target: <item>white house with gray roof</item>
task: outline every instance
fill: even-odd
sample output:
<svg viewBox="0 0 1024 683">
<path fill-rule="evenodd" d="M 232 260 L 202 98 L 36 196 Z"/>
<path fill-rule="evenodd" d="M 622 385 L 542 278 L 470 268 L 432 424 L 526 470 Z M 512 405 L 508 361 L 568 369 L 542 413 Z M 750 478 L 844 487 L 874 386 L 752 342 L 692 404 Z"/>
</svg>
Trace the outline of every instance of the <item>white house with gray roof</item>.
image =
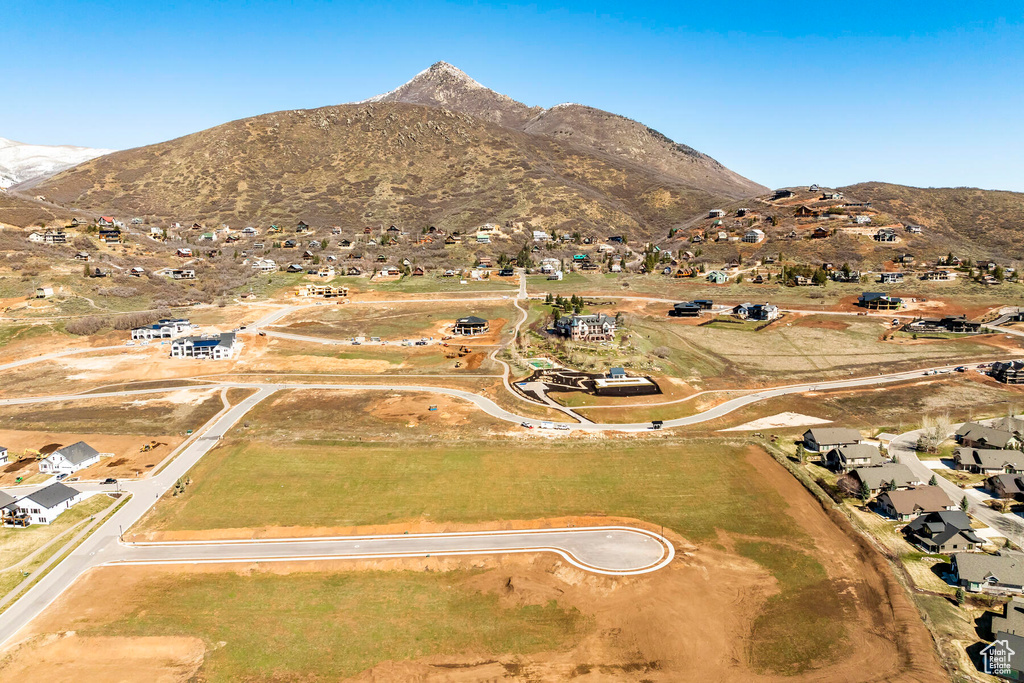
<svg viewBox="0 0 1024 683">
<path fill-rule="evenodd" d="M 162 319 L 151 325 L 131 329 L 131 338 L 134 340 L 147 340 L 172 338 L 191 329 L 191 325 L 189 319 Z"/>
<path fill-rule="evenodd" d="M 85 468 L 99 461 L 100 455 L 98 451 L 84 442 L 81 441 L 54 451 L 39 461 L 40 472 L 46 474 L 69 474 Z"/>
<path fill-rule="evenodd" d="M 880 466 L 870 467 L 862 467 L 854 469 L 852 473 L 855 478 L 863 484 L 866 484 L 872 493 L 882 490 L 896 490 L 924 484 L 906 465 L 895 463 L 886 463 Z"/>
<path fill-rule="evenodd" d="M 222 333 L 218 335 L 191 336 L 179 338 L 171 343 L 171 358 L 189 358 L 219 360 L 230 359 L 236 348 L 236 339 L 234 333 Z"/>
<path fill-rule="evenodd" d="M 883 464 L 887 461 L 881 454 L 878 448 L 871 444 L 851 444 L 829 450 L 825 457 L 826 463 L 835 470 L 842 472 L 846 472 L 855 467 L 876 466 Z"/>
<path fill-rule="evenodd" d="M 8 451 L 7 447 L 0 446 L 0 464 L 5 464 L 9 461 Z"/>
<path fill-rule="evenodd" d="M 22 526 L 33 524 L 49 524 L 63 512 L 79 502 L 84 497 L 82 492 L 58 482 L 45 487 L 3 506 L 0 517 L 5 525 Z"/>
</svg>

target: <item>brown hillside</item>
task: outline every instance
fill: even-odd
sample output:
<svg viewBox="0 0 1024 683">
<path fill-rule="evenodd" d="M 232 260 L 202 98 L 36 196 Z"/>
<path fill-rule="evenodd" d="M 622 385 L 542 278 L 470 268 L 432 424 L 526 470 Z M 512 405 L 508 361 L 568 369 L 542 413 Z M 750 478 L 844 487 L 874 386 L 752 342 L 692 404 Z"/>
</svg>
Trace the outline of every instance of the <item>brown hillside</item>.
<svg viewBox="0 0 1024 683">
<path fill-rule="evenodd" d="M 714 159 L 687 146 L 675 142 L 658 132 L 636 121 L 598 109 L 575 104 L 562 104 L 547 110 L 529 106 L 483 86 L 455 67 L 439 61 L 394 91 L 372 98 L 368 101 L 402 102 L 447 109 L 540 136 L 553 137 L 588 151 L 625 159 L 665 175 L 685 185 L 733 198 L 747 197 L 763 193 L 767 188 L 751 181 L 728 169 Z"/>
<path fill-rule="evenodd" d="M 714 159 L 688 146 L 676 143 L 659 132 L 633 120 L 598 109 L 576 104 L 565 104 L 543 111 L 525 125 L 524 130 L 532 134 L 547 135 L 582 147 L 622 157 L 656 170 L 695 187 L 699 187 L 730 197 L 748 197 L 763 193 L 768 189 L 730 170 Z"/>
<path fill-rule="evenodd" d="M 1009 260 L 1024 261 L 1024 245 L 1019 238 L 1024 224 L 1024 193 L 966 188 L 920 188 L 877 182 L 869 182 L 842 188 L 846 193 L 871 202 L 874 208 L 912 222 L 920 223 L 936 235 L 935 242 L 941 242 L 942 248 L 954 251 L 959 255 L 975 258 L 996 258 L 1002 262 Z"/>
<path fill-rule="evenodd" d="M 549 137 L 531 135 L 438 108 L 383 102 L 279 112 L 236 121 L 171 141 L 103 156 L 47 179 L 31 190 L 53 202 L 95 212 L 106 211 L 149 219 L 262 224 L 295 220 L 355 226 L 393 222 L 414 228 L 427 225 L 467 227 L 518 219 L 542 228 L 632 231 L 637 237 L 666 231 L 667 227 L 712 206 L 722 198 L 619 158 L 588 152 Z"/>
<path fill-rule="evenodd" d="M 0 225 L 9 225 L 19 227 L 29 227 L 42 226 L 72 218 L 72 213 L 57 207 L 49 206 L 31 199 L 23 198 L 4 191 L 0 191 Z"/>
</svg>

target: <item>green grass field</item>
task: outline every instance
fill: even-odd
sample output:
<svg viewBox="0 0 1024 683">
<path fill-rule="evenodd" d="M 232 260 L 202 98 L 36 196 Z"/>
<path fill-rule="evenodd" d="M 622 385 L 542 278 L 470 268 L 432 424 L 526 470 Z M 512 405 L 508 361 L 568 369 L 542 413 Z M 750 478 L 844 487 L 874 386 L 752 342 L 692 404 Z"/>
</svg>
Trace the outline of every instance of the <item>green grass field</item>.
<svg viewBox="0 0 1024 683">
<path fill-rule="evenodd" d="M 527 448 L 482 442 L 456 443 L 444 448 L 427 444 L 408 448 L 369 444 L 263 442 L 231 440 L 202 460 L 191 475 L 194 482 L 185 495 L 161 501 L 144 525 L 144 530 L 182 530 L 272 526 L 331 526 L 380 524 L 425 519 L 435 522 L 480 522 L 594 514 L 622 515 L 664 525 L 693 540 L 710 539 L 718 528 L 751 535 L 796 539 L 802 536 L 792 521 L 777 512 L 786 504 L 773 489 L 760 483 L 740 447 L 718 442 L 667 442 L 656 445 L 590 444 L 531 445 Z"/>
<path fill-rule="evenodd" d="M 202 668 L 203 681 L 269 680 L 336 680 L 347 678 L 382 661 L 467 653 L 480 655 L 527 654 L 572 644 L 586 619 L 576 611 L 563 609 L 552 602 L 542 605 L 502 606 L 496 594 L 485 594 L 460 584 L 473 574 L 461 571 L 438 574 L 415 572 L 371 572 L 241 576 L 231 573 L 196 576 L 166 576 L 146 581 L 144 594 L 133 597 L 131 614 L 110 623 L 95 625 L 78 632 L 83 635 L 150 636 L 199 636 L 210 647 Z"/>
</svg>

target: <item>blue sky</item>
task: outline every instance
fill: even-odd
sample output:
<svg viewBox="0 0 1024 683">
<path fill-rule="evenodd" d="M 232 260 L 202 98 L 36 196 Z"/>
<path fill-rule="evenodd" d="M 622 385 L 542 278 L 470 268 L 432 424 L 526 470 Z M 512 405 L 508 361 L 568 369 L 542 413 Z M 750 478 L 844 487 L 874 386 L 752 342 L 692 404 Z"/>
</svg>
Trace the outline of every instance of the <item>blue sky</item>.
<svg viewBox="0 0 1024 683">
<path fill-rule="evenodd" d="M 4 67 L 0 74 L 0 136 L 33 143 L 125 148 L 162 141 L 238 118 L 276 110 L 312 107 L 355 101 L 391 89 L 439 59 L 454 64 L 485 85 L 533 106 L 575 101 L 626 115 L 711 155 L 738 172 L 772 187 L 812 183 L 837 185 L 875 179 L 921 186 L 973 186 L 1024 191 L 1024 2 L 993 0 L 983 3 L 945 2 L 777 3 L 736 1 L 530 4 L 471 2 L 395 2 L 385 7 L 339 2 L 36 2 L 8 3 L 0 20 Z"/>
</svg>

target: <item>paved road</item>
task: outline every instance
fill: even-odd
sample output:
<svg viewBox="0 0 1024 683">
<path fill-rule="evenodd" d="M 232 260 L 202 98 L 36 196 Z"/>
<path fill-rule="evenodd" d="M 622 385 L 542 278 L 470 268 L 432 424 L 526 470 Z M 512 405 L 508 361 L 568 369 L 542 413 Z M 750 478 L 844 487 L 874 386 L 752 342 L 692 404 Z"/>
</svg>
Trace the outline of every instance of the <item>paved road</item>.
<svg viewBox="0 0 1024 683">
<path fill-rule="evenodd" d="M 205 455 L 232 426 L 254 406 L 272 393 L 273 389 L 261 389 L 227 411 L 198 438 L 187 447 L 160 473 L 150 478 L 133 482 L 130 487 L 133 496 L 77 548 L 29 590 L 0 616 L 0 644 L 6 643 L 23 627 L 54 600 L 86 570 L 104 562 L 111 549 L 118 547 L 118 538 L 121 529 L 126 529 L 138 521 L 167 490 Z"/>
<path fill-rule="evenodd" d="M 722 417 L 740 408 L 771 398 L 804 392 L 867 387 L 923 378 L 923 369 L 890 374 L 783 386 L 756 391 L 726 401 L 702 412 L 680 418 L 665 420 L 662 427 L 669 428 L 698 424 Z M 501 407 L 489 398 L 466 390 L 444 387 L 401 384 L 340 384 L 249 382 L 211 382 L 205 385 L 182 387 L 175 390 L 223 388 L 247 388 L 272 391 L 295 389 L 306 389 L 352 391 L 412 391 L 445 395 L 469 401 L 492 417 L 509 422 L 517 423 L 534 419 L 515 414 Z M 168 388 L 155 388 L 106 392 L 0 399 L 0 406 L 9 405 L 36 404 L 97 398 L 123 397 L 165 392 Z M 576 430 L 601 432 L 606 431 L 636 432 L 650 429 L 650 422 L 632 423 L 562 423 Z M 951 370 L 955 365 L 927 369 L 932 370 Z"/>
<path fill-rule="evenodd" d="M 108 549 L 105 564 L 178 564 L 271 561 L 294 561 L 310 559 L 374 559 L 444 555 L 465 555 L 552 552 L 561 556 L 573 565 L 594 573 L 613 575 L 639 574 L 655 571 L 667 565 L 675 555 L 671 544 L 655 533 L 628 527 L 579 527 L 573 528 L 510 531 L 338 537 L 330 538 L 282 539 L 226 542 L 202 542 L 122 544 Z"/>
<path fill-rule="evenodd" d="M 89 537 L 0 616 L 0 645 L 7 643 L 88 569 L 104 564 L 133 562 L 137 563 L 274 561 L 379 556 L 411 556 L 494 553 L 555 552 L 574 565 L 592 572 L 607 574 L 627 574 L 654 571 L 669 563 L 674 555 L 671 544 L 652 532 L 626 528 L 585 528 L 535 531 L 420 535 L 393 537 L 235 543 L 155 544 L 125 545 L 118 540 L 123 530 L 132 526 L 252 408 L 283 385 L 251 385 L 258 391 L 238 404 L 226 410 L 159 473 L 150 478 L 123 483 L 132 496 Z M 111 395 L 132 395 L 141 392 L 111 392 Z"/>
<path fill-rule="evenodd" d="M 962 489 L 943 477 L 935 475 L 937 483 L 954 502 L 959 503 L 965 495 L 968 499 L 970 514 L 996 530 L 1019 547 L 1024 547 L 1024 519 L 1017 513 L 1001 514 L 983 503 L 989 497 L 973 488 Z M 890 456 L 897 456 L 900 463 L 906 465 L 920 481 L 928 483 L 935 472 L 929 468 L 917 457 L 916 444 L 923 430 L 915 430 L 900 435 L 892 441 L 889 447 Z M 954 431 L 962 425 L 958 424 L 953 426 Z"/>
</svg>

